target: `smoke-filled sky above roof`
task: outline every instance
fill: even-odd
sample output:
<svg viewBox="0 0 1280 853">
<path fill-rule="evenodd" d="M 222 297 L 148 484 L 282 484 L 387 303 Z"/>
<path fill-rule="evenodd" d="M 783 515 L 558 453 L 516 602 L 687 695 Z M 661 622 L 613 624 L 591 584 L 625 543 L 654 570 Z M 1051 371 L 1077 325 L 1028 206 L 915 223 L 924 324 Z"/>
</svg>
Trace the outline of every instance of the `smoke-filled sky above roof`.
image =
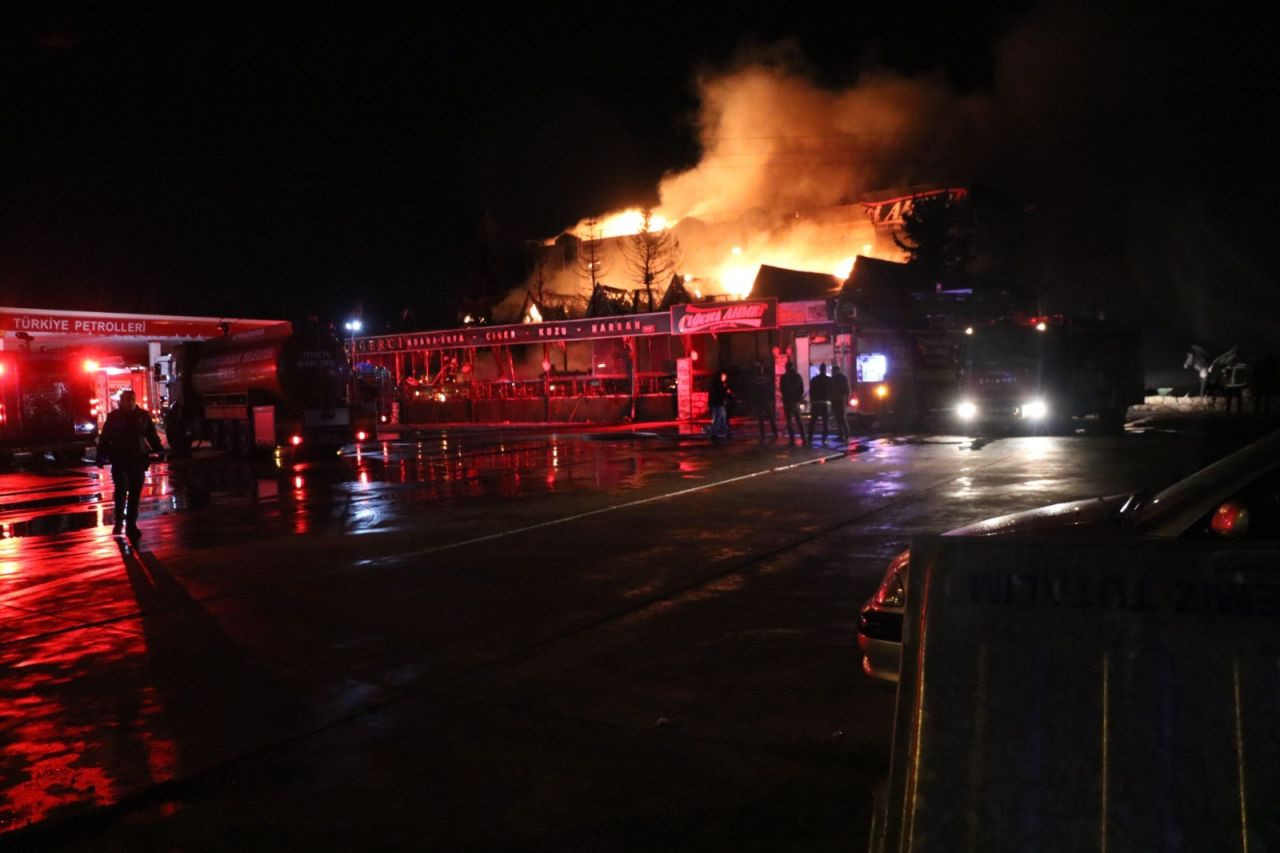
<svg viewBox="0 0 1280 853">
<path fill-rule="evenodd" d="M 407 15 L 362 5 L 326 12 L 180 4 L 148 14 L 99 9 L 95 3 L 5 15 L 0 151 L 0 304 L 291 316 L 315 310 L 333 319 L 360 309 L 375 322 L 396 322 L 403 307 L 434 326 L 475 271 L 478 243 L 544 239 L 592 215 L 648 203 L 673 216 L 722 216 L 745 210 L 846 204 L 867 191 L 943 181 L 990 186 L 1022 204 L 1039 264 L 1035 285 L 1065 300 L 1102 299 L 1118 314 L 1162 316 L 1169 327 L 1217 345 L 1234 328 L 1262 337 L 1277 326 L 1277 245 L 1270 233 L 1276 174 L 1268 111 L 1275 105 L 1277 12 L 1234 18 L 1219 8 L 1180 17 L 1164 4 L 1050 2 L 1012 4 L 748 4 L 703 11 L 686 4 L 468 4 Z"/>
</svg>

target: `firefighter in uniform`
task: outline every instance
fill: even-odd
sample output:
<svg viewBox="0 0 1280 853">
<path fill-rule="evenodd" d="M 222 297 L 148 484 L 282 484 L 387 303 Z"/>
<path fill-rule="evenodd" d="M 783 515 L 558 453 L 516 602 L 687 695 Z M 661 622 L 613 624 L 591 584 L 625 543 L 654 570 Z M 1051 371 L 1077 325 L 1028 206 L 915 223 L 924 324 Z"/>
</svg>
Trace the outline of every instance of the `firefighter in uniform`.
<svg viewBox="0 0 1280 853">
<path fill-rule="evenodd" d="M 120 535 L 123 527 L 129 539 L 136 542 L 140 536 L 137 521 L 140 496 L 149 462 L 149 451 L 161 452 L 163 447 L 150 413 L 137 407 L 135 393 L 131 390 L 121 391 L 119 407 L 107 416 L 97 444 L 96 465 L 100 468 L 111 464 L 114 489 L 114 516 L 113 535 Z"/>
</svg>

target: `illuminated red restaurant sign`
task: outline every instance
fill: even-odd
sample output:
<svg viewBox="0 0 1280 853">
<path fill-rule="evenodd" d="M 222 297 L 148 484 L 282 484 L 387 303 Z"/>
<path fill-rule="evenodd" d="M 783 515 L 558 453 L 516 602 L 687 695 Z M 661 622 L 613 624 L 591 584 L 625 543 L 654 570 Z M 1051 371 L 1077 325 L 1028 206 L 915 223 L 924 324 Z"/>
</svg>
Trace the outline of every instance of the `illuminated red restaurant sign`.
<svg viewBox="0 0 1280 853">
<path fill-rule="evenodd" d="M 674 306 L 667 312 L 496 326 L 480 326 L 449 330 L 363 337 L 354 339 L 357 355 L 441 349 L 562 342 L 620 337 L 743 331 L 777 328 L 778 311 L 776 298 L 767 298 L 740 302 Z"/>
<path fill-rule="evenodd" d="M 279 322 L 254 320 L 146 315 L 116 314 L 93 312 L 47 311 L 9 308 L 0 308 L 0 334 L 22 332 L 35 335 L 42 334 L 99 337 L 129 337 L 153 339 L 204 339 L 221 336 L 225 330 L 233 333 L 275 324 Z"/>
<path fill-rule="evenodd" d="M 953 188 L 929 190 L 910 195 L 905 195 L 873 202 L 863 202 L 863 207 L 871 221 L 877 228 L 900 227 L 904 224 L 904 217 L 911 209 L 914 199 L 948 194 L 954 202 L 967 198 L 967 189 L 962 187 Z"/>
<path fill-rule="evenodd" d="M 643 336 L 671 334 L 671 317 L 666 312 L 633 315 L 496 326 L 483 326 L 433 332 L 422 332 L 357 338 L 355 342 L 357 354 L 395 353 L 407 351 L 559 342 L 629 336 Z"/>
<path fill-rule="evenodd" d="M 777 328 L 777 303 L 775 298 L 767 298 L 729 303 L 695 304 L 678 305 L 671 308 L 671 325 L 675 334 L 700 334 Z"/>
</svg>

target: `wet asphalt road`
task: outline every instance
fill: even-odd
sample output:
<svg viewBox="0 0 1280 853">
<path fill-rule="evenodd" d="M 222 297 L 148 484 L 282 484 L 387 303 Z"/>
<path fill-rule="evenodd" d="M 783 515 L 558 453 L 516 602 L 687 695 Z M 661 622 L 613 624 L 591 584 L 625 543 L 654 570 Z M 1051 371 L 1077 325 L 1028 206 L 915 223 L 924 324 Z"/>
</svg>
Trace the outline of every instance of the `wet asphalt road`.
<svg viewBox="0 0 1280 853">
<path fill-rule="evenodd" d="M 150 473 L 137 550 L 111 539 L 110 481 L 93 468 L 41 468 L 0 475 L 0 840 L 61 849 L 556 849 L 863 850 L 874 784 L 887 772 L 893 692 L 860 675 L 854 630 L 857 605 L 873 591 L 885 563 L 911 536 L 1037 505 L 1167 483 L 1242 444 L 1243 437 L 1136 430 L 1122 436 L 865 439 L 819 450 L 759 443 L 746 431 L 726 444 L 661 431 L 588 434 L 438 433 L 377 443 L 322 461 L 273 460 L 251 466 L 209 457 L 155 465 Z"/>
</svg>

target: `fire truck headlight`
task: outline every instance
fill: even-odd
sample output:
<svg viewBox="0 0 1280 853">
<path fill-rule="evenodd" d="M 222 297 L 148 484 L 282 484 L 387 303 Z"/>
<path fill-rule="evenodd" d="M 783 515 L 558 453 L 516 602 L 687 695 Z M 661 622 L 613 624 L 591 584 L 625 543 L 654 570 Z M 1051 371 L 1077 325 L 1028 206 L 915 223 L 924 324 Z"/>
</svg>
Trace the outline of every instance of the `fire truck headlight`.
<svg viewBox="0 0 1280 853">
<path fill-rule="evenodd" d="M 880 399 L 884 399 L 888 397 L 890 392 L 888 384 L 880 384 L 875 387 L 874 392 L 876 397 Z"/>
<path fill-rule="evenodd" d="M 969 421 L 975 419 L 978 414 L 978 407 L 972 400 L 963 400 L 956 406 L 956 414 L 962 420 Z"/>
<path fill-rule="evenodd" d="M 1024 403 L 1021 408 L 1022 417 L 1032 420 L 1040 420 L 1045 418 L 1048 413 L 1048 405 L 1044 400 L 1036 399 Z"/>
</svg>

